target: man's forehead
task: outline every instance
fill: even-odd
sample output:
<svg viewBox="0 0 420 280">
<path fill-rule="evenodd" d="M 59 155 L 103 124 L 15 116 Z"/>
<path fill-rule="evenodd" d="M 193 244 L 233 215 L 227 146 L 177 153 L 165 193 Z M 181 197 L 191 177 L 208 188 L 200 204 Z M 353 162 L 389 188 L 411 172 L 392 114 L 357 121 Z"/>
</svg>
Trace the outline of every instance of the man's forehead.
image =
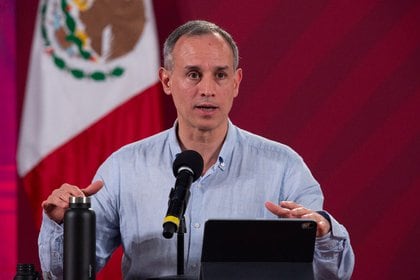
<svg viewBox="0 0 420 280">
<path fill-rule="evenodd" d="M 174 47 L 173 52 L 177 52 L 181 49 L 190 48 L 190 49 L 194 49 L 194 47 L 203 46 L 201 45 L 208 44 L 209 46 L 214 45 L 219 46 L 223 49 L 225 49 L 230 50 L 230 49 L 229 45 L 221 35 L 217 33 L 206 33 L 208 34 L 192 35 L 184 35 L 179 38 Z"/>
<path fill-rule="evenodd" d="M 182 66 L 183 67 L 200 67 L 203 57 L 213 61 L 231 59 L 232 63 L 225 61 L 214 67 L 225 68 L 233 67 L 233 52 L 228 44 L 220 34 L 214 33 L 209 34 L 197 35 L 190 36 L 182 35 L 175 45 L 172 54 L 174 62 L 181 60 L 182 61 L 189 60 L 188 65 Z M 200 63 L 195 63 L 194 59 L 197 59 Z M 226 64 L 232 64 L 232 66 L 228 65 Z"/>
<path fill-rule="evenodd" d="M 219 33 L 215 32 L 208 32 L 210 33 L 196 34 L 185 34 L 181 36 L 180 36 L 175 45 L 179 42 L 184 41 L 195 40 L 199 40 L 205 37 L 211 38 L 215 38 L 219 39 L 227 44 L 227 43 L 225 40 Z"/>
</svg>

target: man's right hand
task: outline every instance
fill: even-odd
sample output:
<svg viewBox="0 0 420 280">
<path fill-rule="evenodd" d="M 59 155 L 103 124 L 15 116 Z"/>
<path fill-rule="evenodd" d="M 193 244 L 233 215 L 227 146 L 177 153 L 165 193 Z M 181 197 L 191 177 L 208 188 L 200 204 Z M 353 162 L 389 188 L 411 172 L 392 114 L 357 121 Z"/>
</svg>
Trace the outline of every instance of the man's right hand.
<svg viewBox="0 0 420 280">
<path fill-rule="evenodd" d="M 41 205 L 49 218 L 60 224 L 64 218 L 64 214 L 66 210 L 69 206 L 69 200 L 70 196 L 81 197 L 90 196 L 98 192 L 103 186 L 103 181 L 96 181 L 83 189 L 81 189 L 76 186 L 65 183 L 59 188 L 54 190 L 51 194 Z"/>
</svg>

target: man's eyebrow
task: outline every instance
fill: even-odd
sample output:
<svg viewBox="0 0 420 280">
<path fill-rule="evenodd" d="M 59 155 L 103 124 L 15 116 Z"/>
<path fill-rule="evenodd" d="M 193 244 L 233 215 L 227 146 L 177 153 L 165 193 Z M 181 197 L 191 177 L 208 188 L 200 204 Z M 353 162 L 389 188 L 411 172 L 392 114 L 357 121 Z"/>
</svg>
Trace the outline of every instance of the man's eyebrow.
<svg viewBox="0 0 420 280">
<path fill-rule="evenodd" d="M 198 66 L 194 65 L 187 65 L 183 68 L 188 71 L 193 70 L 198 70 L 202 69 Z"/>
<path fill-rule="evenodd" d="M 227 66 L 220 66 L 215 68 L 216 71 L 225 71 L 229 69 L 230 67 L 226 65 Z"/>
<path fill-rule="evenodd" d="M 202 68 L 201 67 L 194 65 L 187 65 L 183 68 L 188 71 L 193 70 L 200 70 L 201 72 Z M 214 67 L 214 70 L 217 71 L 225 71 L 229 69 L 230 67 L 227 65 L 223 66 L 218 66 Z"/>
</svg>

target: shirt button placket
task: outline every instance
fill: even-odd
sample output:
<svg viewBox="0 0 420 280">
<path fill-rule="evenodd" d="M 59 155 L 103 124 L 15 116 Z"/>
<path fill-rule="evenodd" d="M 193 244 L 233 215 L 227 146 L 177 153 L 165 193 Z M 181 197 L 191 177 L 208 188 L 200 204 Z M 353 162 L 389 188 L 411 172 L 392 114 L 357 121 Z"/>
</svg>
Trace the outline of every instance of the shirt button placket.
<svg viewBox="0 0 420 280">
<path fill-rule="evenodd" d="M 198 269 L 201 253 L 202 231 L 203 231 L 202 226 L 204 221 L 202 216 L 203 194 L 203 186 L 202 182 L 198 182 L 198 183 L 195 187 L 191 189 L 192 194 L 191 209 L 191 238 L 190 255 L 189 253 L 190 258 L 188 262 L 193 270 Z"/>
</svg>

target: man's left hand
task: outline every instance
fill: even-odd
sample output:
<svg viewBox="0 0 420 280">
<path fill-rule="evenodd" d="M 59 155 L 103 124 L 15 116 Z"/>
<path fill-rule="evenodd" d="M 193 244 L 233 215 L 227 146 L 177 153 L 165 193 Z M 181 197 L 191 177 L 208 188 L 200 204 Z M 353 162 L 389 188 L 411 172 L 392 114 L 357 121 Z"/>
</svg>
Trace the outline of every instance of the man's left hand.
<svg viewBox="0 0 420 280">
<path fill-rule="evenodd" d="M 265 205 L 268 210 L 274 214 L 281 218 L 298 218 L 309 219 L 314 220 L 317 224 L 317 232 L 316 236 L 321 237 L 325 235 L 330 232 L 331 226 L 328 220 L 321 215 L 315 211 L 306 208 L 301 205 L 291 201 L 283 201 L 278 205 L 271 202 L 266 202 Z"/>
</svg>

